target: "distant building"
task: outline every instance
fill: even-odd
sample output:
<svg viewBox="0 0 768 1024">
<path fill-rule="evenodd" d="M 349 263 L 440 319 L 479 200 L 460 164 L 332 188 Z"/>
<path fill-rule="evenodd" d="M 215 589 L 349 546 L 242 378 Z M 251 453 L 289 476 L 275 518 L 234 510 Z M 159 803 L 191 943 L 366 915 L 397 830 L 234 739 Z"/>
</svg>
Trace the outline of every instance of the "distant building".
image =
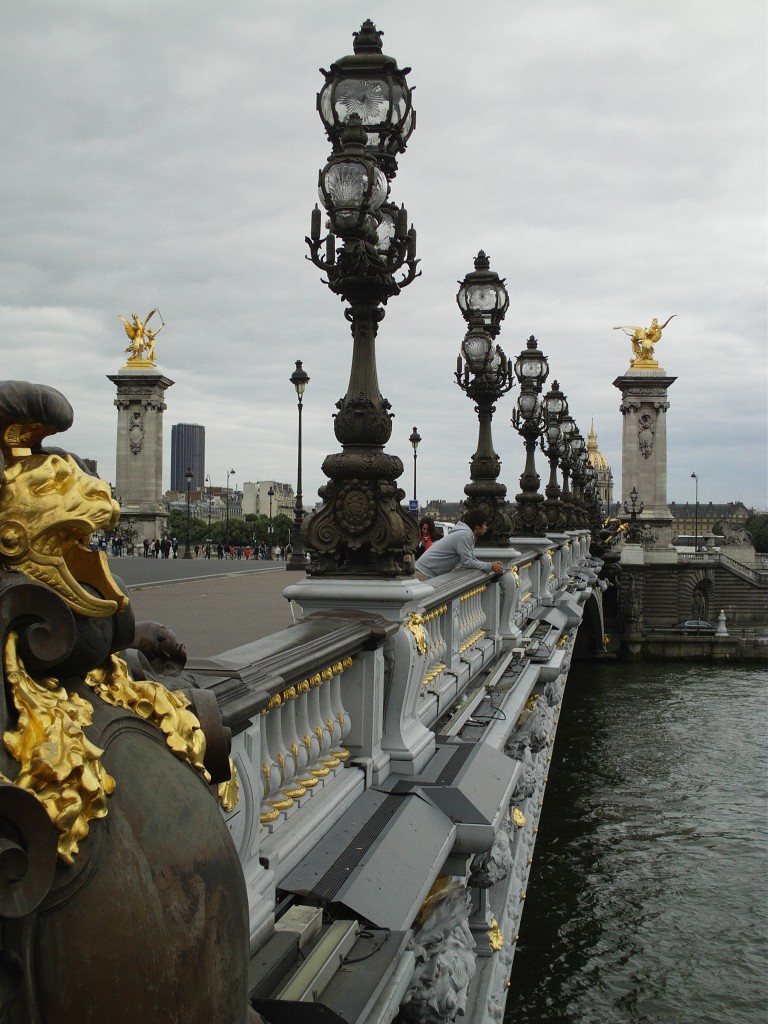
<svg viewBox="0 0 768 1024">
<path fill-rule="evenodd" d="M 673 530 L 673 538 L 684 536 L 693 536 L 697 531 L 700 538 L 709 533 L 722 535 L 726 529 L 730 533 L 743 531 L 747 520 L 752 513 L 743 503 L 738 501 L 725 503 L 699 503 L 698 510 L 695 503 L 669 503 L 669 509 L 674 517 Z"/>
<path fill-rule="evenodd" d="M 610 466 L 606 458 L 598 449 L 597 436 L 594 430 L 594 423 L 592 423 L 586 449 L 589 462 L 595 471 L 597 491 L 604 509 L 609 511 L 613 498 L 613 478 Z"/>
<path fill-rule="evenodd" d="M 467 511 L 463 501 L 447 501 L 440 499 L 431 499 L 420 511 L 420 515 L 426 515 L 436 520 L 451 522 L 458 522 Z"/>
<path fill-rule="evenodd" d="M 186 492 L 186 484 L 185 475 L 188 468 L 192 470 L 192 490 L 199 490 L 204 487 L 205 479 L 205 427 L 197 424 L 174 424 L 171 429 L 170 491 Z"/>
<path fill-rule="evenodd" d="M 273 492 L 271 503 L 271 509 L 273 517 L 280 513 L 288 515 L 292 518 L 295 510 L 295 494 L 292 485 L 269 480 L 254 482 L 247 482 L 243 484 L 242 510 L 243 514 L 270 515 L 270 504 L 269 489 L 272 488 Z"/>
</svg>

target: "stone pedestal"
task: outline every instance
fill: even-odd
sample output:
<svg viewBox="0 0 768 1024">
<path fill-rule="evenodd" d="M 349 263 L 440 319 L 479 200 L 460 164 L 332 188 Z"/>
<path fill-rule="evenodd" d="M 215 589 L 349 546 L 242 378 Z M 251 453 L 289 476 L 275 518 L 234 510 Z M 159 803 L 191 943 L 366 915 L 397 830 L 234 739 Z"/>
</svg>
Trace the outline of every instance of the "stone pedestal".
<svg viewBox="0 0 768 1024">
<path fill-rule="evenodd" d="M 645 534 L 642 542 L 644 547 L 662 549 L 671 547 L 673 517 L 667 505 L 667 458 L 666 413 L 669 407 L 668 390 L 677 378 L 668 376 L 663 369 L 638 369 L 633 367 L 612 383 L 622 392 L 621 410 L 623 418 L 621 503 L 631 504 L 630 492 L 636 488 L 639 501 L 643 502 L 643 512 L 638 515 L 637 522 Z"/>
<path fill-rule="evenodd" d="M 175 383 L 149 364 L 140 368 L 123 367 L 117 374 L 107 376 L 117 387 L 116 406 L 118 410 L 116 461 L 115 494 L 121 503 L 121 520 L 125 525 L 134 526 L 137 531 L 133 542 L 140 546 L 145 538 L 152 540 L 163 535 L 167 516 L 162 501 L 163 415 L 166 408 L 164 392 Z"/>
</svg>

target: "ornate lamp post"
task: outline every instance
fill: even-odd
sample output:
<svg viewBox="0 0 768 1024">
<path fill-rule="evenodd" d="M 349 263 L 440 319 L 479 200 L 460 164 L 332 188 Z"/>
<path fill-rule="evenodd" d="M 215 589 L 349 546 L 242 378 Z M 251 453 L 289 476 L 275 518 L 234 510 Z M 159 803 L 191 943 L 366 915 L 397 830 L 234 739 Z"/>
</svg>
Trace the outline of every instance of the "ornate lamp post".
<svg viewBox="0 0 768 1024">
<path fill-rule="evenodd" d="M 573 520 L 575 528 L 583 528 L 586 524 L 586 514 L 583 499 L 584 467 L 587 461 L 586 448 L 586 442 L 574 423 L 574 429 L 570 436 L 571 464 L 571 477 L 573 485 L 572 494 L 572 503 L 574 510 L 574 516 Z"/>
<path fill-rule="evenodd" d="M 230 476 L 235 474 L 236 470 L 232 469 L 226 473 L 225 506 L 225 557 L 228 557 L 229 545 L 229 480 Z"/>
<path fill-rule="evenodd" d="M 526 464 L 520 479 L 521 492 L 516 497 L 516 506 L 512 513 L 514 533 L 518 535 L 539 536 L 545 535 L 548 525 L 543 505 L 544 498 L 538 491 L 540 480 L 535 468 L 534 453 L 537 440 L 543 428 L 541 388 L 548 375 L 549 369 L 546 357 L 538 350 L 536 337 L 531 336 L 515 363 L 515 373 L 520 383 L 520 392 L 517 406 L 512 419 L 513 424 L 523 438 L 526 451 Z"/>
<path fill-rule="evenodd" d="M 641 534 L 641 530 L 637 523 L 637 516 L 644 511 L 644 502 L 640 501 L 638 507 L 638 501 L 639 495 L 635 486 L 630 492 L 630 496 L 631 506 L 624 502 L 624 513 L 630 517 L 630 523 L 626 532 L 625 539 L 626 543 L 641 543 L 642 538 Z"/>
<path fill-rule="evenodd" d="M 267 559 L 272 561 L 273 539 L 272 512 L 273 505 L 272 503 L 275 492 L 274 488 L 271 484 L 268 490 L 269 504 L 268 536 Z"/>
<path fill-rule="evenodd" d="M 212 502 L 212 483 L 210 475 L 206 475 L 205 482 L 208 486 L 208 529 L 206 543 L 210 543 Z"/>
<path fill-rule="evenodd" d="M 419 444 L 422 439 L 414 425 L 412 433 L 409 438 L 413 448 L 413 501 L 417 503 L 417 449 Z M 416 517 L 418 515 L 418 506 L 414 509 Z"/>
<path fill-rule="evenodd" d="M 189 466 L 185 472 L 186 490 L 186 527 L 185 550 L 183 556 L 184 559 L 192 559 L 190 547 L 190 508 L 191 486 L 194 474 Z"/>
<path fill-rule="evenodd" d="M 467 283 L 475 275 L 469 274 L 460 285 L 457 301 L 470 325 L 463 341 L 455 375 L 457 384 L 475 404 L 479 425 L 477 448 L 470 462 L 470 483 L 464 487 L 466 508 L 478 508 L 487 516 L 488 530 L 477 546 L 507 546 L 513 523 L 507 509 L 506 486 L 498 482 L 501 462 L 493 447 L 492 434 L 492 419 L 496 402 L 513 387 L 515 382 L 511 363 L 499 345 L 494 346 L 492 338 L 499 333 L 501 320 L 508 305 L 503 281 L 496 275 L 485 274 L 487 278 L 494 277 L 495 281 L 484 285 L 484 309 L 473 308 L 473 293 Z M 476 268 L 482 256 L 487 272 L 488 258 L 481 252 L 475 261 Z"/>
<path fill-rule="evenodd" d="M 413 554 L 418 541 L 417 523 L 399 503 L 405 495 L 395 482 L 404 470 L 401 459 L 383 453 L 391 434 L 391 404 L 381 395 L 377 381 L 375 339 L 385 303 L 417 277 L 416 232 L 408 226 L 407 212 L 386 200 L 397 168 L 396 156 L 404 150 L 415 123 L 406 72 L 382 52 L 381 34 L 369 20 L 355 36 L 354 53 L 332 64 L 318 98 L 318 109 L 332 146 L 332 154 L 319 176 L 319 198 L 328 215 L 328 234 L 321 239 L 321 211 L 314 208 L 309 239 L 310 259 L 325 274 L 327 286 L 347 304 L 345 315 L 351 326 L 353 341 L 352 366 L 346 395 L 338 401 L 333 431 L 343 450 L 326 458 L 321 468 L 330 481 L 319 490 L 324 505 L 302 525 L 304 540 L 311 553 L 310 576 L 343 575 L 411 576 L 414 570 Z"/>
<path fill-rule="evenodd" d="M 542 440 L 543 450 L 550 463 L 550 478 L 545 490 L 546 499 L 544 503 L 544 508 L 547 518 L 548 530 L 554 532 L 566 529 L 568 525 L 566 510 L 561 498 L 562 493 L 557 480 L 557 468 L 561 456 L 563 433 L 563 420 L 568 414 L 568 405 L 566 396 L 561 392 L 558 382 L 554 381 L 550 390 L 543 399 L 544 429 Z"/>
<path fill-rule="evenodd" d="M 306 567 L 306 556 L 303 545 L 302 533 L 303 509 L 302 482 L 302 427 L 303 395 L 310 378 L 304 369 L 301 360 L 297 360 L 295 369 L 290 378 L 296 392 L 298 401 L 298 452 L 297 487 L 292 534 L 292 551 L 291 558 L 286 563 L 286 570 L 297 571 L 304 571 Z"/>
<path fill-rule="evenodd" d="M 699 508 L 698 487 L 699 478 L 697 473 L 693 472 L 690 477 L 695 480 L 695 530 L 694 551 L 698 552 L 699 548 L 698 537 L 698 512 Z"/>
</svg>

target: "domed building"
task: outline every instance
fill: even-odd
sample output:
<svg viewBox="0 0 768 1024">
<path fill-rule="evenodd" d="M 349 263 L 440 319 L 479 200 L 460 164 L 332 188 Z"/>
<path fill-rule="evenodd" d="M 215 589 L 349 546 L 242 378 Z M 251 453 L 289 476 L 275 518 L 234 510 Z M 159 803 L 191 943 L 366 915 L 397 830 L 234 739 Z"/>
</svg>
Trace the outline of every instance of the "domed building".
<svg viewBox="0 0 768 1024">
<path fill-rule="evenodd" d="M 597 436 L 594 430 L 594 420 L 592 422 L 587 444 L 587 455 L 590 463 L 595 471 L 597 488 L 601 502 L 605 510 L 609 512 L 613 499 L 613 478 L 610 466 L 606 458 L 598 449 Z"/>
</svg>

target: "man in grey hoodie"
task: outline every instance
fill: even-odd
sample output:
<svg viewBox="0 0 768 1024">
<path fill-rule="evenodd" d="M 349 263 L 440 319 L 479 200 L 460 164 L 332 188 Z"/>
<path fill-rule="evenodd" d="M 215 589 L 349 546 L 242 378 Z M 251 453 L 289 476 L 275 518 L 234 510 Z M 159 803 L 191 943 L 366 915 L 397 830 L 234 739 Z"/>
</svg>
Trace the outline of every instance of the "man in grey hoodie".
<svg viewBox="0 0 768 1024">
<path fill-rule="evenodd" d="M 487 519 L 480 510 L 471 509 L 448 535 L 432 544 L 419 558 L 416 566 L 418 578 L 427 579 L 447 573 L 457 567 L 478 569 L 490 573 L 500 574 L 505 570 L 502 561 L 487 562 L 476 558 L 474 554 L 475 541 L 486 533 L 488 526 Z"/>
</svg>

